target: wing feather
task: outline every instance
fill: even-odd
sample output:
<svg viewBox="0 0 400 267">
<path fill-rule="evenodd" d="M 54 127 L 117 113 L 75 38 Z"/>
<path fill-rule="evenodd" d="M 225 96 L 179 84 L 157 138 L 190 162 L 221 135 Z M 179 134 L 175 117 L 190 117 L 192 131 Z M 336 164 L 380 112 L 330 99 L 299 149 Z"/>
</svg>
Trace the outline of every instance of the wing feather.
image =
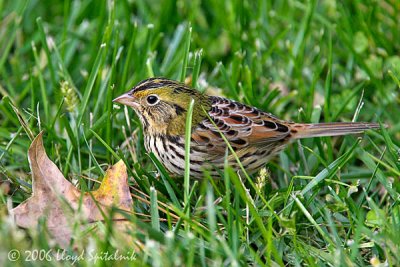
<svg viewBox="0 0 400 267">
<path fill-rule="evenodd" d="M 192 138 L 198 146 L 205 147 L 213 154 L 224 155 L 226 149 L 226 145 L 219 132 L 224 134 L 230 142 L 231 146 L 236 150 L 242 149 L 248 146 L 268 146 L 270 143 L 283 140 L 290 135 L 290 130 L 284 121 L 279 120 L 271 114 L 267 113 L 255 108 L 234 101 L 219 97 L 210 97 L 212 101 L 212 106 L 209 115 L 213 122 L 208 118 L 204 119 L 194 130 L 192 134 Z"/>
</svg>

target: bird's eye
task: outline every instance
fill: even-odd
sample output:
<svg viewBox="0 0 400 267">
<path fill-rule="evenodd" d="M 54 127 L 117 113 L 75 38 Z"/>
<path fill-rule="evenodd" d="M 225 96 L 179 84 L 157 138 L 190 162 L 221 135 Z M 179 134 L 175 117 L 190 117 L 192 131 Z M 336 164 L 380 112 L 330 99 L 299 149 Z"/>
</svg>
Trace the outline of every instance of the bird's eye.
<svg viewBox="0 0 400 267">
<path fill-rule="evenodd" d="M 155 95 L 149 95 L 146 100 L 147 100 L 147 103 L 152 106 L 158 103 L 159 102 L 159 98 Z"/>
</svg>

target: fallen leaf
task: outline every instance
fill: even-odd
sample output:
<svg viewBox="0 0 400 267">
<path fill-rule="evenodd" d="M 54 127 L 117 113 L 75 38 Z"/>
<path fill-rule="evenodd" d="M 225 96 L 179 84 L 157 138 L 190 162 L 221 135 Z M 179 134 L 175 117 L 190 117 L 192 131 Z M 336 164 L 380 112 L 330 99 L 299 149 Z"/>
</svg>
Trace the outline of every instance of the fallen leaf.
<svg viewBox="0 0 400 267">
<path fill-rule="evenodd" d="M 40 218 L 45 217 L 49 232 L 58 244 L 63 247 L 67 247 L 70 242 L 76 222 L 76 217 L 83 218 L 80 221 L 82 231 L 92 223 L 106 220 L 104 216 L 109 216 L 111 207 L 130 213 L 132 213 L 133 203 L 128 185 L 126 167 L 122 160 L 118 162 L 108 169 L 99 188 L 97 190 L 89 192 L 82 192 L 78 189 L 66 179 L 58 168 L 48 157 L 43 146 L 42 131 L 33 141 L 28 152 L 28 157 L 32 174 L 32 196 L 15 208 L 10 211 L 17 225 L 24 228 L 32 228 L 36 227 Z M 114 227 L 119 231 L 126 226 L 128 226 L 126 218 L 120 213 L 114 213 L 112 218 Z"/>
</svg>

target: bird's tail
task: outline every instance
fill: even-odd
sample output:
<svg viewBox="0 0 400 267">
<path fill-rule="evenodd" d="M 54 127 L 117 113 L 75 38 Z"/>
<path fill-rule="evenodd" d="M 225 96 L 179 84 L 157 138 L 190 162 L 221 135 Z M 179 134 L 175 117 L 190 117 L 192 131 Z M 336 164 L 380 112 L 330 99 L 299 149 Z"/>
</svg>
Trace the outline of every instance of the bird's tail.
<svg viewBox="0 0 400 267">
<path fill-rule="evenodd" d="M 292 126 L 294 130 L 291 131 L 294 132 L 293 137 L 298 139 L 303 138 L 315 137 L 332 136 L 336 136 L 361 133 L 367 130 L 375 129 L 379 129 L 380 125 L 377 123 L 353 122 L 336 122 L 334 123 L 328 123 L 306 124 L 300 124 Z"/>
</svg>

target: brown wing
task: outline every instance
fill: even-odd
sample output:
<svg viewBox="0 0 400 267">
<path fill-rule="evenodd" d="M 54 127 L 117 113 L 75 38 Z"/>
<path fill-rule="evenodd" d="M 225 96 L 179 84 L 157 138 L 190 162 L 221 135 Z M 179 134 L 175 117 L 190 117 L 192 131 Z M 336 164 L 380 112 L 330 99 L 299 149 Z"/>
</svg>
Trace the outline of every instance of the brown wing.
<svg viewBox="0 0 400 267">
<path fill-rule="evenodd" d="M 226 145 L 220 134 L 221 131 L 227 138 L 234 149 L 239 150 L 251 146 L 266 146 L 272 142 L 276 142 L 284 139 L 290 134 L 290 130 L 283 122 L 272 115 L 240 103 L 219 97 L 209 97 L 212 101 L 212 106 L 209 115 L 217 127 L 208 119 L 203 120 L 194 130 L 192 134 L 192 139 L 198 146 L 207 148 L 210 153 L 222 155 L 226 152 Z"/>
</svg>

